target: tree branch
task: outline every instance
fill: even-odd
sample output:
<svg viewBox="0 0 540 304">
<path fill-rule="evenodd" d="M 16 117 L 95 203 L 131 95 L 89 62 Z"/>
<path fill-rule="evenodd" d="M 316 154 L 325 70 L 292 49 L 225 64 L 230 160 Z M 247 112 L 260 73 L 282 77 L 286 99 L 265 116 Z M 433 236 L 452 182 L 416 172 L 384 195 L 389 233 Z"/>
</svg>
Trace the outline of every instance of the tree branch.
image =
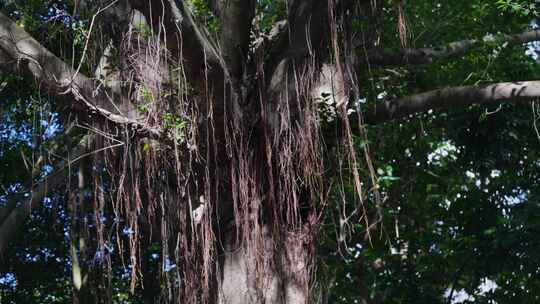
<svg viewBox="0 0 540 304">
<path fill-rule="evenodd" d="M 251 0 L 221 0 L 220 11 L 222 23 L 222 30 L 220 40 L 223 58 L 230 72 L 233 82 L 238 82 L 242 75 L 244 69 L 243 65 L 247 58 L 247 53 L 249 44 L 252 21 L 255 14 L 255 1 Z"/>
<path fill-rule="evenodd" d="M 194 37 L 199 45 L 199 46 L 195 48 L 201 51 L 210 63 L 222 66 L 223 64 L 223 60 L 220 56 L 213 41 L 209 37 L 209 35 L 205 28 L 200 28 L 193 18 L 192 14 L 186 6 L 184 2 L 182 1 L 169 0 L 172 14 L 178 26 L 178 23 L 181 31 L 186 31 L 187 40 L 190 36 Z"/>
<path fill-rule="evenodd" d="M 142 13 L 150 24 L 156 33 L 161 33 L 166 38 L 167 48 L 175 58 L 182 60 L 181 64 L 186 65 L 188 73 L 196 79 L 200 77 L 199 73 L 204 70 L 206 65 L 213 67 L 218 67 L 224 70 L 224 63 L 217 49 L 216 45 L 205 28 L 198 25 L 184 1 L 176 0 L 169 0 L 165 1 L 157 0 L 131 0 L 130 2 L 134 8 Z"/>
<path fill-rule="evenodd" d="M 43 166 L 47 159 L 55 155 L 61 155 L 63 150 L 68 146 L 72 139 L 77 137 L 78 133 L 77 134 L 78 129 L 68 125 L 65 132 L 53 138 L 46 143 L 42 143 L 37 149 L 45 152 L 44 154 L 40 154 L 36 161 L 28 165 L 29 174 L 27 176 L 24 172 L 20 179 L 22 188 L 26 190 L 32 188 L 36 179 L 42 174 Z M 0 207 L 0 225 L 17 206 L 19 201 L 14 197 Z M 18 196 L 25 193 L 17 192 L 9 195 Z"/>
<path fill-rule="evenodd" d="M 70 155 L 70 159 L 62 161 L 56 166 L 56 170 L 45 178 L 44 180 L 36 185 L 31 189 L 29 197 L 25 201 L 19 202 L 19 196 L 13 197 L 7 202 L 6 206 L 18 206 L 13 209 L 4 217 L 0 223 L 0 254 L 4 253 L 9 243 L 14 237 L 20 227 L 31 213 L 43 199 L 51 189 L 53 189 L 63 183 L 69 168 L 79 162 L 84 156 L 87 147 L 94 137 L 87 134 Z"/>
<path fill-rule="evenodd" d="M 44 89 L 51 94 L 61 97 L 71 96 L 79 102 L 63 104 L 71 109 L 83 112 L 87 117 L 92 114 L 96 114 L 108 120 L 117 124 L 127 125 L 141 133 L 152 137 L 159 138 L 163 136 L 160 130 L 148 127 L 123 113 L 128 113 L 129 109 L 120 110 L 115 104 L 122 104 L 118 101 L 113 104 L 114 100 L 120 100 L 120 96 L 115 96 L 99 88 L 97 83 L 77 72 L 48 50 L 7 17 L 0 12 L 0 66 L 25 73 L 35 78 Z M 64 102 L 69 98 L 59 98 Z"/>
<path fill-rule="evenodd" d="M 406 117 L 410 115 L 414 115 L 425 112 L 431 109 L 444 109 L 453 108 L 475 104 L 498 104 L 504 102 L 516 102 L 529 101 L 540 98 L 540 81 L 526 81 L 522 82 L 511 82 L 499 83 L 481 86 L 463 86 L 440 89 L 413 95 L 400 98 L 384 102 L 377 103 L 374 108 L 363 113 L 367 123 L 373 124 Z"/>
<path fill-rule="evenodd" d="M 328 19 L 328 10 L 326 1 L 296 0 L 288 2 L 288 11 L 287 20 L 278 24 L 272 37 L 273 42 L 267 55 L 268 59 L 266 63 L 265 75 L 272 75 L 268 78 L 269 90 L 270 95 L 280 94 L 283 90 L 286 77 L 282 77 L 292 68 L 293 63 L 300 64 L 304 62 L 309 56 L 316 56 L 322 61 L 325 56 L 327 51 L 324 44 L 327 33 Z M 280 29 L 284 26 L 284 30 Z"/>
<path fill-rule="evenodd" d="M 516 45 L 540 40 L 540 30 L 534 30 L 517 34 L 507 35 L 486 35 L 482 40 L 474 39 L 470 39 L 453 42 L 443 47 L 433 47 L 413 49 L 409 48 L 403 49 L 397 52 L 381 49 L 373 49 L 367 51 L 367 56 L 361 56 L 360 60 L 368 61 L 371 65 L 378 66 L 406 65 L 409 64 L 415 65 L 422 64 L 430 64 L 435 60 L 462 55 L 468 52 L 474 48 L 478 47 L 485 43 L 490 43 L 497 42 L 501 44 Z"/>
</svg>

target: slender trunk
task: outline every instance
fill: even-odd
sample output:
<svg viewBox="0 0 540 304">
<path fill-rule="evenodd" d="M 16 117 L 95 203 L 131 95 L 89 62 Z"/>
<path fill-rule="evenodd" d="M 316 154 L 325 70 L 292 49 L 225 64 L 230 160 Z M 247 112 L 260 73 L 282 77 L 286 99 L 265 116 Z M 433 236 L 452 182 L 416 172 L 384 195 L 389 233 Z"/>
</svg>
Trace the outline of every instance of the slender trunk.
<svg viewBox="0 0 540 304">
<path fill-rule="evenodd" d="M 89 285 L 89 270 L 86 264 L 87 246 L 86 228 L 84 221 L 86 202 L 86 179 L 86 165 L 84 161 L 79 164 L 78 176 L 78 190 L 71 193 L 71 202 L 72 222 L 70 232 L 70 250 L 72 269 L 72 277 L 74 289 L 73 304 L 95 303 L 95 300 L 92 295 Z"/>
</svg>

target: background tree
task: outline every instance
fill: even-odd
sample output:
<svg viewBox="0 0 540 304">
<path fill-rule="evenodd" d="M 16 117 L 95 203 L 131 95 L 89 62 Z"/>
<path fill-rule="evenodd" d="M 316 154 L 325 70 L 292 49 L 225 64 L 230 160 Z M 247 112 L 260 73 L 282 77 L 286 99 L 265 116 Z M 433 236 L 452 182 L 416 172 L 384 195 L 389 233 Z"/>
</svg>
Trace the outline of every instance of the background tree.
<svg viewBox="0 0 540 304">
<path fill-rule="evenodd" d="M 538 139 L 536 98 L 540 95 L 535 49 L 537 6 L 536 1 L 408 1 L 124 1 L 16 1 L 3 3 L 0 19 L 0 51 L 2 108 L 0 170 L 4 194 L 0 198 L 0 251 L 4 253 L 1 300 L 14 303 L 100 302 L 273 303 L 485 302 L 535 301 L 538 293 L 537 212 Z"/>
</svg>

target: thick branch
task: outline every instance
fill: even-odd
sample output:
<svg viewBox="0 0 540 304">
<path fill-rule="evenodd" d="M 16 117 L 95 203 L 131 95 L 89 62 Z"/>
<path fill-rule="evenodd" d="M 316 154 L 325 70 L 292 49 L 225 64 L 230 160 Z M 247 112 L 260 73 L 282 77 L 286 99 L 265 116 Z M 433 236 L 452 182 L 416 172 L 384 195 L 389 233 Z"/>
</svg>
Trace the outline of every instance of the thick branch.
<svg viewBox="0 0 540 304">
<path fill-rule="evenodd" d="M 156 33 L 161 33 L 166 38 L 167 48 L 176 59 L 182 59 L 181 64 L 187 68 L 187 73 L 195 79 L 199 80 L 201 76 L 201 71 L 204 71 L 207 66 L 211 68 L 216 67 L 223 70 L 224 66 L 223 61 L 217 50 L 216 45 L 205 28 L 197 24 L 185 2 L 178 0 L 169 0 L 165 1 L 157 0 L 130 0 L 132 6 L 143 14 Z"/>
<path fill-rule="evenodd" d="M 247 58 L 247 54 L 250 38 L 250 34 L 252 22 L 255 12 L 255 2 L 252 0 L 222 0 L 220 9 L 222 24 L 222 30 L 220 39 L 223 58 L 228 67 L 233 80 L 238 81 L 241 77 L 243 70 L 243 65 Z"/>
<path fill-rule="evenodd" d="M 307 59 L 317 57 L 322 61 L 327 51 L 325 43 L 328 33 L 328 5 L 326 1 L 295 0 L 289 2 L 287 20 L 278 24 L 273 35 L 273 44 L 269 50 L 267 56 L 266 68 L 265 75 L 272 75 L 269 79 L 269 92 L 271 96 L 282 93 L 287 77 L 283 77 L 291 69 L 293 64 L 301 65 Z M 286 29 L 281 30 L 282 26 Z"/>
<path fill-rule="evenodd" d="M 208 33 L 205 28 L 199 26 L 195 21 L 191 13 L 183 1 L 179 1 L 169 0 L 172 15 L 177 26 L 180 26 L 180 30 L 188 37 L 182 37 L 185 39 L 195 38 L 195 43 L 199 45 L 195 48 L 203 53 L 206 60 L 215 65 L 222 65 L 223 61 L 218 52 L 214 43 L 210 38 Z M 167 18 L 166 14 L 163 18 Z"/>
<path fill-rule="evenodd" d="M 376 66 L 400 65 L 411 64 L 429 64 L 436 60 L 465 54 L 471 50 L 485 43 L 492 43 L 496 42 L 502 45 L 506 43 L 510 45 L 522 44 L 540 40 L 540 30 L 534 30 L 522 33 L 509 35 L 486 35 L 483 40 L 475 39 L 470 39 L 453 42 L 445 46 L 441 47 L 422 48 L 414 49 L 408 48 L 396 52 L 380 49 L 367 50 L 367 57 L 363 59 Z"/>
<path fill-rule="evenodd" d="M 110 121 L 118 124 L 127 125 L 140 132 L 155 137 L 162 137 L 161 131 L 149 128 L 123 113 L 113 104 L 113 100 L 119 97 L 108 95 L 105 90 L 100 90 L 94 81 L 79 73 L 53 54 L 7 17 L 0 13 L 0 66 L 25 73 L 35 78 L 41 87 L 51 94 L 58 96 L 65 102 L 70 96 L 79 102 L 65 104 L 68 108 L 83 112 L 86 117 L 96 114 L 105 118 Z"/>
<path fill-rule="evenodd" d="M 376 123 L 405 117 L 425 112 L 431 109 L 445 109 L 462 107 L 474 104 L 497 104 L 503 102 L 514 102 L 529 101 L 540 98 L 540 81 L 525 81 L 523 82 L 513 82 L 499 83 L 482 86 L 466 86 L 446 88 L 413 95 L 379 103 L 371 110 L 367 111 L 364 115 L 368 123 Z"/>
</svg>

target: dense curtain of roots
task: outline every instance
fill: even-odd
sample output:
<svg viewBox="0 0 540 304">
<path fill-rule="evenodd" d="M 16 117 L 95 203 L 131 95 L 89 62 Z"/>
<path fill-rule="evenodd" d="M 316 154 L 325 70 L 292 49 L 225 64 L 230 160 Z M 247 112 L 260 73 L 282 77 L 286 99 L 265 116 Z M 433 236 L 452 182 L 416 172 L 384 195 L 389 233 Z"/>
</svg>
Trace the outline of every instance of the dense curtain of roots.
<svg viewBox="0 0 540 304">
<path fill-rule="evenodd" d="M 247 256 L 256 257 L 250 276 L 253 289 L 263 293 L 266 273 L 276 273 L 282 279 L 297 285 L 309 300 L 315 271 L 315 248 L 330 190 L 329 179 L 323 162 L 325 150 L 320 128 L 319 107 L 312 94 L 321 72 L 320 54 L 311 53 L 303 62 L 288 61 L 280 93 L 269 94 L 263 68 L 259 71 L 255 89 L 248 100 L 240 100 L 226 80 L 224 92 L 213 92 L 211 83 L 191 84 L 183 66 L 183 58 L 169 54 L 160 40 L 164 33 L 149 35 L 146 29 L 131 26 L 125 33 L 118 51 L 117 73 L 125 103 L 133 105 L 129 115 L 166 132 L 168 139 L 162 142 L 142 137 L 134 130 L 97 122 L 90 126 L 99 136 L 93 143 L 94 156 L 92 170 L 93 205 L 97 245 L 96 249 L 107 271 L 111 270 L 111 253 L 116 247 L 131 277 L 131 288 L 135 289 L 143 279 L 145 264 L 142 254 L 151 244 L 159 243 L 162 292 L 161 302 L 191 303 L 210 302 L 218 296 L 215 290 L 220 284 L 220 257 L 227 250 L 243 250 Z M 343 17 L 331 0 L 328 5 L 333 59 L 336 64 L 337 91 L 346 92 L 344 100 L 337 105 L 336 111 L 346 127 L 343 136 L 343 154 L 361 203 L 365 195 L 358 170 L 359 162 L 352 138 L 347 110 L 350 91 L 359 98 L 358 82 L 347 69 L 347 37 L 342 33 Z M 243 114 L 238 112 L 238 104 L 248 104 L 253 113 Z M 223 241 L 234 235 L 234 248 L 224 248 Z M 263 66 L 264 56 L 254 59 L 258 66 Z M 366 165 L 373 170 L 366 148 Z M 365 215 L 365 210 L 359 205 L 359 215 Z M 221 101 L 213 96 L 224 95 Z M 361 116 L 358 126 L 363 129 Z M 113 150 L 107 147 L 122 146 Z"/>
</svg>

